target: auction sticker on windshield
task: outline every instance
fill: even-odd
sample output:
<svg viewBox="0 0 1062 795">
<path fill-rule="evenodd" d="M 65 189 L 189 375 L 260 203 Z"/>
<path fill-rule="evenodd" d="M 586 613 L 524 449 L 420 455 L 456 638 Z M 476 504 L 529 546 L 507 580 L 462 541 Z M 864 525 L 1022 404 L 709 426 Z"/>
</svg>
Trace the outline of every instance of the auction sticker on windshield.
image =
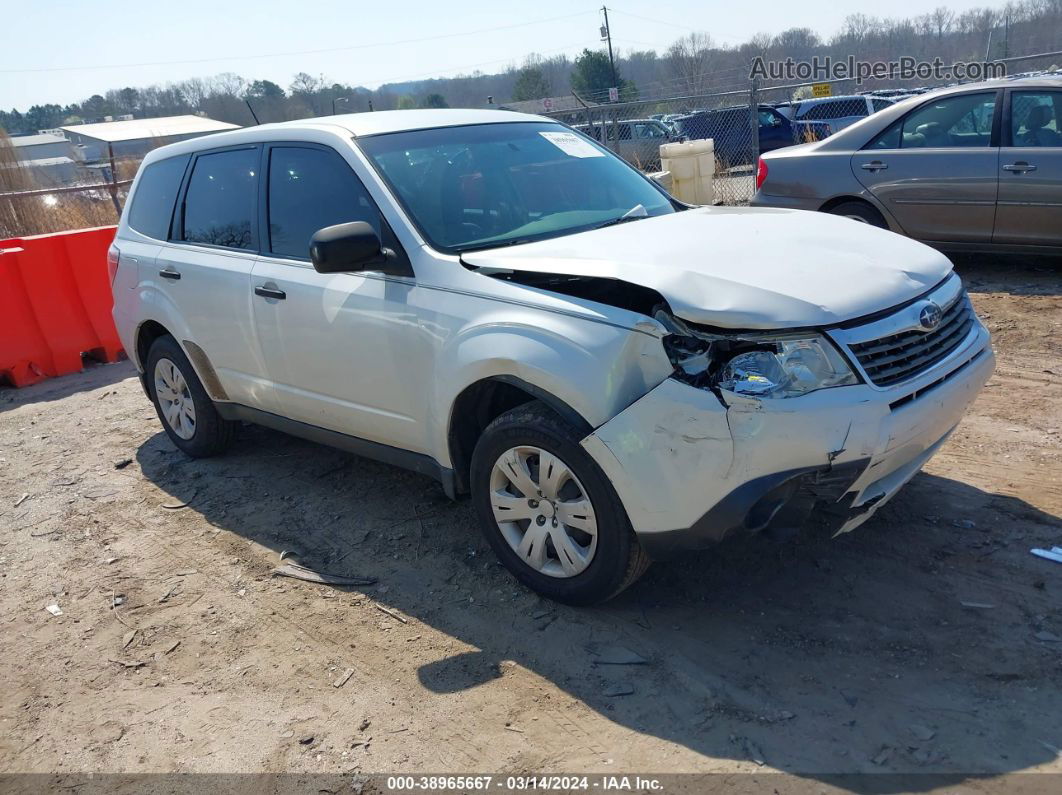
<svg viewBox="0 0 1062 795">
<path fill-rule="evenodd" d="M 551 132 L 543 131 L 539 134 L 570 156 L 582 158 L 591 157 L 603 157 L 604 153 L 572 132 Z"/>
</svg>

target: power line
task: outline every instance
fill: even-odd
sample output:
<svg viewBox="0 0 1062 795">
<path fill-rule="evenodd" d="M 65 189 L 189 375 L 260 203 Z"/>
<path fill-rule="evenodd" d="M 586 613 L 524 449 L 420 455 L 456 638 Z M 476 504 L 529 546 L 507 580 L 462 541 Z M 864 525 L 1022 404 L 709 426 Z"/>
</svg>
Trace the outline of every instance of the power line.
<svg viewBox="0 0 1062 795">
<path fill-rule="evenodd" d="M 471 69 L 482 66 L 513 61 L 515 56 L 508 57 L 467 65 L 434 69 L 431 74 L 426 76 L 422 73 L 400 77 L 395 77 L 379 80 L 375 79 L 369 82 L 377 83 L 381 86 L 388 83 L 406 81 L 440 79 L 454 79 L 460 75 L 448 77 L 438 73 L 441 72 L 451 72 L 457 70 Z M 585 43 L 581 41 L 555 48 L 536 52 L 536 54 L 545 55 L 559 53 L 577 47 L 583 47 Z"/>
<path fill-rule="evenodd" d="M 343 52 L 385 47 L 390 47 L 427 42 L 507 30 L 564 20 L 596 13 L 591 11 L 582 11 L 576 13 L 544 19 L 474 30 L 387 42 L 376 42 L 338 47 L 246 55 L 225 56 L 209 58 L 101 65 L 54 67 L 15 69 L 0 69 L 0 74 L 40 73 L 135 68 L 154 66 L 189 65 L 194 64 L 252 60 Z"/>
<path fill-rule="evenodd" d="M 633 13 L 617 8 L 613 8 L 613 12 L 629 17 L 643 21 L 675 28 L 683 30 L 689 34 L 693 29 L 689 23 L 681 24 L 653 18 Z M 725 32 L 720 34 L 713 34 L 725 39 L 743 42 L 748 37 L 740 37 Z"/>
</svg>

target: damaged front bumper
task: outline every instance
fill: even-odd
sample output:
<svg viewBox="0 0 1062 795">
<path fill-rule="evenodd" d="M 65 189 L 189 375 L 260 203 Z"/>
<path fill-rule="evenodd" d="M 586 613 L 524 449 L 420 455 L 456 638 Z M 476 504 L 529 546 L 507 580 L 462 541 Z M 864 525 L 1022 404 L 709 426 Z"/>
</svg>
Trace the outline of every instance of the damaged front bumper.
<svg viewBox="0 0 1062 795">
<path fill-rule="evenodd" d="M 707 547 L 733 534 L 798 528 L 812 521 L 840 533 L 856 528 L 894 495 L 943 444 L 994 369 L 994 359 L 984 327 L 978 323 L 969 340 L 944 361 L 901 387 L 881 389 L 864 384 L 824 389 L 795 398 L 762 399 L 694 387 L 671 377 L 584 439 L 581 444 L 610 478 L 642 543 L 651 556 L 660 558 L 681 550 Z"/>
</svg>

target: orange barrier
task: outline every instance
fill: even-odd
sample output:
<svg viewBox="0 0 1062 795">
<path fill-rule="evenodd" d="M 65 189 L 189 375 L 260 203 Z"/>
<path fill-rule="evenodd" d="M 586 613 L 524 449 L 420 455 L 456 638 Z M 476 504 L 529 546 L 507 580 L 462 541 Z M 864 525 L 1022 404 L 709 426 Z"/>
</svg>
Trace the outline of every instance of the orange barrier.
<svg viewBox="0 0 1062 795">
<path fill-rule="evenodd" d="M 0 380 L 6 380 L 19 387 L 52 377 L 81 371 L 83 353 L 104 362 L 115 362 L 123 352 L 111 315 L 113 301 L 107 263 L 107 251 L 114 237 L 115 226 L 44 235 L 0 240 Z"/>
</svg>

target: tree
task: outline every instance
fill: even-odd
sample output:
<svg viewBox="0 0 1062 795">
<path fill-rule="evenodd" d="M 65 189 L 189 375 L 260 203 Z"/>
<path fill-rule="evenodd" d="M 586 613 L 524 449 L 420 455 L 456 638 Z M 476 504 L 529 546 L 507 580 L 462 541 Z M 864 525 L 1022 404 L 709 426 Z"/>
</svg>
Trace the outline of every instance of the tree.
<svg viewBox="0 0 1062 795">
<path fill-rule="evenodd" d="M 703 33 L 693 32 L 675 41 L 667 51 L 665 57 L 669 73 L 675 79 L 674 88 L 682 93 L 693 94 L 706 93 L 711 78 L 710 69 L 713 57 L 713 43 L 710 36 Z"/>
<path fill-rule="evenodd" d="M 108 115 L 110 108 L 103 96 L 97 94 L 82 102 L 82 111 L 85 116 L 94 117 Z"/>
<path fill-rule="evenodd" d="M 312 95 L 319 91 L 326 85 L 323 77 L 316 78 L 304 72 L 300 72 L 295 75 L 289 89 L 292 95 Z"/>
<path fill-rule="evenodd" d="M 597 102 L 608 101 L 608 89 L 615 85 L 619 90 L 620 99 L 624 101 L 636 99 L 638 94 L 635 84 L 622 78 L 618 65 L 616 69 L 616 82 L 613 84 L 613 72 L 607 53 L 585 49 L 575 60 L 570 79 L 571 88 L 579 94 L 584 95 Z"/>
<path fill-rule="evenodd" d="M 416 103 L 414 99 L 406 94 L 398 98 L 396 109 L 402 110 L 407 109 L 412 109 L 416 107 Z"/>
<path fill-rule="evenodd" d="M 577 94 L 598 96 L 606 94 L 609 88 L 615 86 L 609 56 L 604 52 L 585 49 L 575 60 L 573 70 L 570 77 L 570 85 Z M 617 68 L 616 77 L 616 83 L 622 82 Z"/>
<path fill-rule="evenodd" d="M 272 81 L 266 80 L 255 80 L 247 88 L 246 95 L 248 98 L 261 99 L 283 99 L 286 95 L 284 89 Z"/>
<path fill-rule="evenodd" d="M 245 80 L 240 76 L 230 72 L 224 72 L 216 75 L 208 81 L 210 86 L 209 91 L 212 96 L 224 96 L 228 97 L 239 98 L 244 95 L 244 90 L 247 84 Z"/>
<path fill-rule="evenodd" d="M 946 7 L 942 6 L 932 11 L 929 16 L 932 22 L 932 26 L 938 40 L 942 40 L 945 34 L 949 33 L 955 20 L 955 13 Z"/>
<path fill-rule="evenodd" d="M 523 101 L 539 99 L 550 96 L 551 92 L 551 86 L 542 69 L 537 66 L 525 66 L 518 73 L 512 92 L 512 101 Z"/>
<path fill-rule="evenodd" d="M 436 109 L 449 107 L 445 99 L 441 94 L 435 93 L 431 93 L 423 97 L 420 102 L 420 108 L 434 108 Z"/>
</svg>

